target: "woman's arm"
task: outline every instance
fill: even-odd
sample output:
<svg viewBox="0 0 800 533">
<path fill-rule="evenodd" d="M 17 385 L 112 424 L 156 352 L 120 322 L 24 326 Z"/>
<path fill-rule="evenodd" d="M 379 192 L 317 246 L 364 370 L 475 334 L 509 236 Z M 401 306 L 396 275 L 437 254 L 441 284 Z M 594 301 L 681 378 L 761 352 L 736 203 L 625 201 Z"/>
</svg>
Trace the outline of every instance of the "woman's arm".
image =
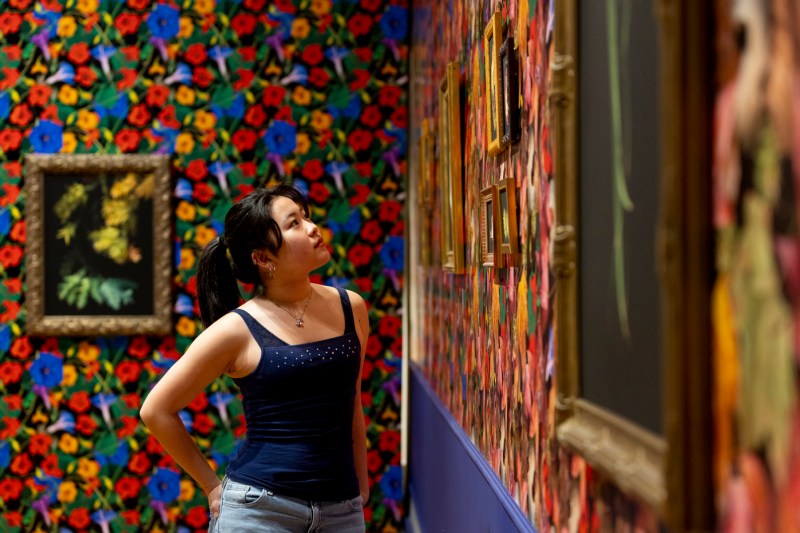
<svg viewBox="0 0 800 533">
<path fill-rule="evenodd" d="M 348 290 L 352 304 L 357 329 L 361 346 L 361 361 L 356 386 L 352 427 L 355 467 L 359 483 L 359 489 L 365 505 L 369 498 L 369 483 L 367 463 L 367 449 L 366 430 L 361 397 L 361 376 L 368 338 L 370 330 L 367 306 L 363 299 L 355 293 Z"/>
<path fill-rule="evenodd" d="M 181 421 L 178 413 L 211 383 L 230 368 L 237 357 L 245 351 L 249 340 L 244 323 L 234 315 L 227 315 L 220 319 L 198 336 L 184 354 L 159 381 L 146 398 L 140 410 L 140 416 L 147 427 L 162 445 L 166 451 L 209 495 L 221 482 L 216 472 L 212 469 Z"/>
</svg>

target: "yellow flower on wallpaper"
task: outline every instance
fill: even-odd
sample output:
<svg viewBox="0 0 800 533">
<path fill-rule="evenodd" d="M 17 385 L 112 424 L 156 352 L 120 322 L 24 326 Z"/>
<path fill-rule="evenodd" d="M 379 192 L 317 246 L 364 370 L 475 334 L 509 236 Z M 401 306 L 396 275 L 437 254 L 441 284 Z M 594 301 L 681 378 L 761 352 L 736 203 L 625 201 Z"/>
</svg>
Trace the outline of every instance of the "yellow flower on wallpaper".
<svg viewBox="0 0 800 533">
<path fill-rule="evenodd" d="M 195 103 L 196 97 L 195 91 L 189 87 L 184 85 L 180 85 L 175 93 L 175 98 L 177 102 L 181 105 L 186 106 L 191 106 Z"/>
<path fill-rule="evenodd" d="M 178 498 L 179 501 L 191 501 L 194 497 L 196 491 L 193 481 L 187 479 L 183 479 L 180 483 L 180 494 Z"/>
<path fill-rule="evenodd" d="M 195 0 L 193 7 L 193 10 L 198 13 L 205 15 L 211 14 L 214 10 L 215 4 L 215 0 Z"/>
<path fill-rule="evenodd" d="M 63 104 L 68 106 L 72 106 L 76 104 L 78 100 L 78 91 L 69 85 L 63 84 L 60 88 L 58 92 L 58 100 Z"/>
<path fill-rule="evenodd" d="M 118 199 L 129 194 L 136 186 L 137 184 L 136 174 L 130 173 L 123 178 L 116 181 L 110 189 L 110 196 L 115 199 Z"/>
<path fill-rule="evenodd" d="M 59 440 L 58 448 L 63 452 L 70 454 L 74 454 L 78 449 L 78 439 L 68 433 L 63 433 Z"/>
<path fill-rule="evenodd" d="M 175 327 L 178 334 L 185 337 L 192 337 L 195 335 L 197 327 L 195 321 L 184 316 L 181 316 L 178 320 Z"/>
<path fill-rule="evenodd" d="M 196 216 L 196 209 L 195 205 L 188 202 L 182 200 L 176 208 L 176 214 L 177 218 L 183 221 L 193 221 Z"/>
<path fill-rule="evenodd" d="M 57 30 L 57 35 L 65 38 L 72 37 L 77 29 L 77 24 L 75 20 L 72 16 L 65 16 L 59 19 Z"/>
<path fill-rule="evenodd" d="M 96 129 L 99 124 L 100 120 L 99 116 L 96 112 L 85 109 L 81 109 L 78 113 L 78 115 L 76 123 L 78 127 L 85 131 L 90 131 Z"/>
<path fill-rule="evenodd" d="M 74 501 L 78 494 L 78 490 L 74 482 L 69 480 L 62 482 L 59 486 L 57 499 L 61 502 L 64 503 L 70 503 Z M 75 453 L 74 452 L 66 452 L 69 453 Z"/>
<path fill-rule="evenodd" d="M 333 117 L 328 113 L 320 110 L 316 110 L 312 112 L 311 124 L 314 129 L 318 131 L 324 131 L 329 129 L 333 123 Z"/>
<path fill-rule="evenodd" d="M 296 147 L 294 151 L 296 154 L 301 155 L 306 154 L 310 148 L 311 142 L 307 133 L 298 133 L 296 137 Z"/>
<path fill-rule="evenodd" d="M 291 36 L 296 39 L 304 39 L 309 35 L 310 31 L 310 26 L 306 18 L 297 18 L 292 22 Z"/>
<path fill-rule="evenodd" d="M 303 106 L 308 106 L 311 102 L 311 92 L 306 88 L 301 86 L 297 86 L 293 91 L 292 98 L 294 102 L 298 105 Z"/>
<path fill-rule="evenodd" d="M 316 15 L 323 15 L 329 13 L 331 9 L 332 5 L 331 0 L 311 0 L 310 10 Z"/>
<path fill-rule="evenodd" d="M 99 464 L 94 460 L 83 457 L 78 460 L 78 465 L 77 472 L 80 477 L 84 479 L 90 479 L 96 477 L 100 470 Z"/>
<path fill-rule="evenodd" d="M 78 347 L 78 351 L 77 355 L 78 359 L 85 363 L 92 362 L 97 360 L 101 351 L 99 347 L 86 341 L 82 341 Z"/>
<path fill-rule="evenodd" d="M 182 154 L 186 154 L 191 153 L 194 147 L 195 142 L 191 134 L 187 133 L 180 133 L 176 138 L 175 145 L 175 149 L 176 153 Z"/>
<path fill-rule="evenodd" d="M 181 258 L 179 268 L 181 270 L 190 270 L 194 267 L 196 260 L 196 256 L 193 250 L 186 248 L 182 248 L 180 255 Z"/>
<path fill-rule="evenodd" d="M 195 241 L 201 248 L 206 246 L 205 245 L 217 236 L 217 232 L 212 228 L 205 226 L 198 226 L 196 229 Z"/>
<path fill-rule="evenodd" d="M 77 10 L 84 14 L 89 14 L 94 13 L 97 11 L 99 4 L 98 0 L 78 0 L 76 6 Z"/>
<path fill-rule="evenodd" d="M 200 110 L 195 113 L 195 126 L 202 131 L 207 131 L 213 129 L 216 124 L 216 116 L 212 113 L 204 110 Z"/>
<path fill-rule="evenodd" d="M 74 385 L 77 381 L 78 374 L 76 369 L 74 365 L 68 364 L 63 365 L 62 375 L 61 386 L 65 387 L 69 387 Z"/>
<path fill-rule="evenodd" d="M 192 20 L 188 17 L 182 16 L 179 21 L 179 28 L 178 37 L 184 39 L 191 37 L 194 31 L 195 26 Z"/>
<path fill-rule="evenodd" d="M 73 132 L 65 132 L 62 136 L 62 144 L 61 153 L 73 153 L 77 149 L 78 143 L 76 136 Z"/>
</svg>

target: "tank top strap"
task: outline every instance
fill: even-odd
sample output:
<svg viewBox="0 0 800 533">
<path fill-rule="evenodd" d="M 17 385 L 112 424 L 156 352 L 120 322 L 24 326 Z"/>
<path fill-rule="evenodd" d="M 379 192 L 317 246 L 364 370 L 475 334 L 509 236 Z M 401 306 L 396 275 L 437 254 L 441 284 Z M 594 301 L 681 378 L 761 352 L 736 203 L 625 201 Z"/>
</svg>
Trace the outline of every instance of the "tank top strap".
<svg viewBox="0 0 800 533">
<path fill-rule="evenodd" d="M 241 316 L 246 324 L 249 330 L 259 345 L 263 347 L 286 346 L 286 342 L 280 339 L 272 333 L 256 320 L 252 315 L 245 311 L 237 308 L 232 311 Z"/>
<path fill-rule="evenodd" d="M 355 331 L 355 326 L 353 313 L 351 303 L 348 295 L 346 289 L 342 288 L 337 288 L 339 293 L 342 304 L 345 320 L 345 334 L 350 333 Z"/>
</svg>

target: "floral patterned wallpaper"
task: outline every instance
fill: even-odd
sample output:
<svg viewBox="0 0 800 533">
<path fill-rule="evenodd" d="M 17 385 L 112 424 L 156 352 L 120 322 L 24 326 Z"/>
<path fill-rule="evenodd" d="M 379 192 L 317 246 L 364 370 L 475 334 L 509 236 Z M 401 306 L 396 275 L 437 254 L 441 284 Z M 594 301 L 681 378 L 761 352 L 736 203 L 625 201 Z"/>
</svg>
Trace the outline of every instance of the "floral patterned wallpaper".
<svg viewBox="0 0 800 533">
<path fill-rule="evenodd" d="M 222 230 L 222 219 L 233 201 L 254 188 L 280 180 L 290 181 L 307 194 L 335 259 L 313 275 L 315 281 L 359 291 L 369 303 L 373 330 L 367 349 L 362 400 L 368 421 L 368 460 L 372 492 L 365 516 L 370 531 L 397 531 L 402 515 L 399 423 L 401 335 L 400 314 L 404 256 L 403 179 L 406 164 L 408 9 L 405 0 L 162 0 L 9 0 L 0 2 L 0 399 L 0 528 L 4 531 L 199 531 L 208 526 L 205 495 L 173 463 L 138 421 L 138 408 L 152 383 L 177 359 L 199 331 L 195 276 L 198 251 Z M 34 338 L 25 335 L 25 209 L 23 156 L 30 153 L 156 153 L 172 155 L 174 182 L 174 334 L 166 337 Z M 222 473 L 245 429 L 236 391 L 230 380 L 220 379 L 180 414 L 198 443 Z"/>
</svg>

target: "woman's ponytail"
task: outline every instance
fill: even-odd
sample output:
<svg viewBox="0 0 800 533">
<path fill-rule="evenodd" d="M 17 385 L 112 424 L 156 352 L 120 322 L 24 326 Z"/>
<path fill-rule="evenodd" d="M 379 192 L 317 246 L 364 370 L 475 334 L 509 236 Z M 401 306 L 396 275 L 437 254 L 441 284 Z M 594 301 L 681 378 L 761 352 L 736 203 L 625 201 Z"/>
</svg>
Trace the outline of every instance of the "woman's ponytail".
<svg viewBox="0 0 800 533">
<path fill-rule="evenodd" d="M 198 299 L 201 317 L 204 327 L 208 327 L 218 319 L 239 306 L 240 302 L 239 290 L 232 266 L 227 253 L 227 249 L 223 236 L 218 236 L 206 245 L 202 251 L 199 259 L 197 277 Z"/>
</svg>

